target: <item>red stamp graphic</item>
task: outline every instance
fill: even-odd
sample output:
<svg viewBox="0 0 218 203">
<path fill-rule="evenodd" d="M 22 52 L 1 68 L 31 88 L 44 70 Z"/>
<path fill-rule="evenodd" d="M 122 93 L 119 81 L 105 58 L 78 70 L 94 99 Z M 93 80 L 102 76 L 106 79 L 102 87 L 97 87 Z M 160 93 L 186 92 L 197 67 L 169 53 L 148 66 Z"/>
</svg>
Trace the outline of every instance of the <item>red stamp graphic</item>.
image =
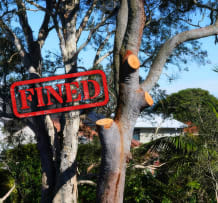
<svg viewBox="0 0 218 203">
<path fill-rule="evenodd" d="M 108 103 L 109 99 L 106 76 L 104 72 L 100 70 L 93 70 L 84 72 L 61 75 L 43 78 L 39 78 L 30 80 L 16 82 L 11 85 L 10 89 L 13 111 L 15 115 L 20 118 L 26 117 L 43 115 L 47 114 L 63 112 L 88 108 L 102 106 Z"/>
</svg>

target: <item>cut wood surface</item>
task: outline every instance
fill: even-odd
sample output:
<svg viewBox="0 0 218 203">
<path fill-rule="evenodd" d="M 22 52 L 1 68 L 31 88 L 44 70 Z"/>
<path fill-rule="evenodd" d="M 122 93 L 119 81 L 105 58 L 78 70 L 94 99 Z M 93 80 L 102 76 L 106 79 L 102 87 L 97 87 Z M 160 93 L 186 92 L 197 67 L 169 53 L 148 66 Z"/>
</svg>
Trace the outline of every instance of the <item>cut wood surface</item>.
<svg viewBox="0 0 218 203">
<path fill-rule="evenodd" d="M 145 92 L 145 100 L 149 106 L 152 106 L 153 104 L 154 103 L 152 98 L 148 92 Z"/>
<path fill-rule="evenodd" d="M 105 119 L 101 119 L 96 121 L 96 125 L 103 126 L 105 129 L 110 128 L 113 123 L 113 120 L 109 118 L 103 118 Z"/>
<path fill-rule="evenodd" d="M 140 66 L 140 62 L 137 56 L 133 54 L 130 54 L 127 59 L 129 66 L 134 69 L 138 69 Z"/>
<path fill-rule="evenodd" d="M 122 60 L 123 64 L 127 59 L 129 55 L 133 54 L 134 53 L 130 50 L 126 50 L 125 54 L 123 58 L 123 62 Z"/>
</svg>

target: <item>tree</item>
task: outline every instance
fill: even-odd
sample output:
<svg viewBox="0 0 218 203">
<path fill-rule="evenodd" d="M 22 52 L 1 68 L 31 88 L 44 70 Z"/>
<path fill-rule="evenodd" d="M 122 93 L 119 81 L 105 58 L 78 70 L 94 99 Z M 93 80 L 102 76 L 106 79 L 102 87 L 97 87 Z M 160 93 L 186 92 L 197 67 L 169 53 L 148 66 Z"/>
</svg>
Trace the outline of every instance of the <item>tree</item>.
<svg viewBox="0 0 218 203">
<path fill-rule="evenodd" d="M 72 73 L 78 71 L 77 63 L 79 53 L 85 48 L 92 38 L 97 38 L 96 32 L 103 26 L 108 28 L 103 33 L 111 33 L 113 26 L 109 27 L 110 23 L 109 20 L 114 14 L 116 5 L 111 7 L 110 2 L 105 4 L 101 5 L 102 1 L 79 1 L 75 0 L 71 1 L 55 1 L 49 0 L 45 1 L 11 0 L 0 2 L 1 12 L 0 24 L 5 36 L 13 42 L 16 47 L 24 66 L 23 70 L 29 71 L 30 78 L 37 78 L 42 76 L 43 61 L 41 52 L 46 39 L 51 30 L 55 29 L 59 38 L 63 64 L 65 69 L 65 73 Z M 77 134 L 79 126 L 79 111 L 75 111 L 62 114 L 61 125 L 62 132 L 58 134 L 55 130 L 54 126 L 49 115 L 36 117 L 24 120 L 31 128 L 35 132 L 41 159 L 42 171 L 42 202 L 76 202 L 77 198 L 76 159 L 78 144 Z M 45 13 L 41 26 L 38 32 L 38 36 L 35 36 L 29 22 L 27 11 L 34 11 L 39 10 Z M 96 60 L 93 65 L 100 63 L 109 54 L 100 55 L 105 43 L 109 40 L 100 39 L 97 44 Z M 87 39 L 83 40 L 81 36 L 88 27 L 90 30 Z M 18 17 L 19 22 L 19 26 L 15 28 L 12 25 Z M 79 40 L 82 42 L 80 46 L 77 45 Z M 99 14 L 96 18 L 94 13 Z M 106 35 L 101 33 L 101 36 Z M 21 39 L 18 34 L 23 38 Z"/>
<path fill-rule="evenodd" d="M 152 100 L 147 92 L 153 87 L 158 80 L 165 64 L 175 62 L 175 57 L 179 59 L 179 52 L 184 51 L 192 55 L 196 54 L 189 50 L 200 47 L 198 43 L 194 43 L 183 46 L 183 42 L 218 34 L 216 17 L 217 5 L 213 2 L 207 5 L 193 1 L 151 1 L 145 2 L 141 0 L 103 1 L 82 1 L 75 0 L 69 1 L 50 1 L 8 0 L 1 2 L 1 13 L 0 24 L 6 35 L 15 45 L 23 62 L 25 69 L 29 71 L 31 78 L 41 77 L 43 63 L 41 51 L 50 31 L 54 28 L 60 41 L 60 47 L 65 73 L 72 73 L 78 71 L 79 54 L 89 43 L 93 43 L 96 48 L 96 55 L 93 66 L 97 65 L 112 52 L 105 49 L 105 44 L 111 39 L 114 32 L 114 21 L 117 16 L 116 27 L 111 77 L 113 74 L 115 95 L 117 93 L 117 109 L 114 121 L 109 119 L 98 122 L 100 130 L 100 136 L 103 148 L 102 167 L 98 188 L 98 201 L 122 202 L 125 177 L 126 160 L 129 156 L 129 149 L 135 122 L 142 108 L 152 104 Z M 77 135 L 79 124 L 79 112 L 74 111 L 62 114 L 61 125 L 62 132 L 57 134 L 49 115 L 35 117 L 25 120 L 36 134 L 41 161 L 42 171 L 42 202 L 77 202 L 76 158 L 78 142 Z M 211 14 L 211 25 L 183 32 L 187 27 L 182 26 L 186 13 L 202 9 L 202 7 L 207 11 L 207 15 Z M 144 51 L 148 57 L 142 62 L 145 67 L 150 66 L 148 76 L 143 83 L 139 85 L 139 61 L 137 57 L 143 34 L 146 41 L 148 39 L 145 47 L 151 47 L 152 53 Z M 38 35 L 35 37 L 29 23 L 27 12 L 36 9 L 45 13 Z M 13 25 L 17 17 L 19 21 L 19 29 L 14 29 Z M 163 14 L 163 18 L 153 14 L 156 10 Z M 175 50 L 174 56 L 167 60 L 178 44 L 180 48 Z M 158 43 L 152 43 L 151 39 L 157 35 Z M 20 29 L 23 35 L 23 42 L 18 36 Z M 81 36 L 88 31 L 86 40 Z M 165 35 L 170 29 L 174 30 L 169 35 Z M 145 13 L 146 9 L 147 20 L 145 28 Z M 161 27 L 164 18 L 166 26 Z M 157 44 L 153 49 L 152 44 Z M 177 27 L 181 33 L 177 33 Z"/>
<path fill-rule="evenodd" d="M 119 83 L 119 95 L 117 111 L 114 120 L 108 119 L 98 121 L 101 142 L 103 150 L 102 155 L 102 160 L 100 177 L 98 187 L 98 202 L 122 202 L 125 178 L 126 163 L 129 158 L 131 140 L 136 120 L 142 108 L 149 104 L 152 104 L 151 100 L 152 99 L 146 96 L 146 91 L 149 91 L 155 84 L 158 80 L 162 72 L 164 65 L 174 49 L 181 43 L 192 40 L 214 35 L 218 33 L 218 20 L 216 15 L 216 20 L 213 24 L 209 26 L 186 31 L 177 34 L 173 37 L 167 40 L 161 47 L 157 53 L 150 68 L 147 78 L 142 84 L 139 84 L 139 72 L 137 68 L 137 60 L 132 60 L 132 55 L 137 56 L 140 48 L 140 44 L 144 27 L 145 20 L 144 7 L 144 1 L 128 1 L 122 0 L 117 19 L 117 25 L 115 39 L 114 58 L 116 74 L 116 78 Z M 214 8 L 195 2 L 195 6 L 205 7 L 212 11 L 217 9 L 215 4 Z"/>
<path fill-rule="evenodd" d="M 215 136 L 218 131 L 217 118 L 216 112 L 218 111 L 217 105 L 218 107 L 218 99 L 212 95 L 210 95 L 208 91 L 200 89 L 186 89 L 173 94 L 168 96 L 164 99 L 160 100 L 154 108 L 153 110 L 156 112 L 163 113 L 167 115 L 173 114 L 174 118 L 182 122 L 190 122 L 197 127 L 200 135 L 206 140 L 210 136 L 216 137 Z"/>
<path fill-rule="evenodd" d="M 166 115 L 173 114 L 174 118 L 175 118 L 183 122 L 191 122 L 195 126 L 197 126 L 198 133 L 197 137 L 191 135 L 186 138 L 177 143 L 177 146 L 184 146 L 190 144 L 190 142 L 194 143 L 196 149 L 190 153 L 181 153 L 180 160 L 183 156 L 183 165 L 179 167 L 184 169 L 184 171 L 189 168 L 189 164 L 191 163 L 191 168 L 187 174 L 190 174 L 194 181 L 200 183 L 199 188 L 201 188 L 203 192 L 207 193 L 212 187 L 215 192 L 216 198 L 217 199 L 217 164 L 217 144 L 218 124 L 217 108 L 218 100 L 215 96 L 210 95 L 208 91 L 200 89 L 186 89 L 173 94 L 168 96 L 164 99 L 158 102 L 154 110 L 158 112 L 165 113 Z M 205 182 L 211 183 L 207 188 Z M 186 159 L 186 154 L 192 159 Z"/>
</svg>

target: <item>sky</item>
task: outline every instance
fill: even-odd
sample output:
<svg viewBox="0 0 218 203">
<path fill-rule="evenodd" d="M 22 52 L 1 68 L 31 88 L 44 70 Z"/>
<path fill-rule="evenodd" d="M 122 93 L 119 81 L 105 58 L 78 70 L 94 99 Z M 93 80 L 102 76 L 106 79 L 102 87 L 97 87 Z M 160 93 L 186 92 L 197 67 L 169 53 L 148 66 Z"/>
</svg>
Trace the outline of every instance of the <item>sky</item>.
<svg viewBox="0 0 218 203">
<path fill-rule="evenodd" d="M 173 68 L 168 70 L 164 70 L 159 81 L 160 88 L 166 90 L 167 93 L 170 94 L 186 88 L 199 88 L 207 90 L 213 95 L 218 98 L 218 73 L 214 72 L 213 69 L 217 64 L 218 67 L 218 43 L 216 46 L 214 43 L 214 37 L 208 37 L 200 40 L 202 43 L 202 48 L 208 51 L 208 59 L 210 62 L 204 65 L 197 64 L 191 61 L 188 63 L 189 71 L 185 71 L 179 72 Z M 59 40 L 54 30 L 49 34 L 48 39 L 47 39 L 42 53 L 45 54 L 45 50 L 52 50 L 52 52 L 60 53 L 59 46 Z M 38 30 L 42 20 L 43 14 L 42 12 L 35 12 L 28 14 L 30 24 L 33 30 Z M 88 49 L 82 53 L 82 64 L 79 65 L 85 65 L 90 67 L 93 65 L 90 62 L 94 56 L 94 52 Z M 174 80 L 170 82 L 169 81 L 166 76 L 167 74 L 170 75 L 171 73 L 176 74 L 178 77 Z M 34 34 L 37 35 L 36 31 Z"/>
<path fill-rule="evenodd" d="M 178 78 L 170 83 L 169 83 L 164 75 L 162 75 L 159 82 L 161 87 L 161 88 L 166 89 L 168 94 L 175 92 L 176 92 L 182 89 L 191 88 L 201 88 L 207 90 L 212 94 L 218 98 L 218 73 L 214 72 L 213 70 L 216 65 L 218 65 L 218 45 L 214 45 L 214 37 L 209 37 L 207 38 L 199 40 L 202 42 L 202 48 L 208 51 L 208 58 L 210 62 L 205 65 L 201 65 L 194 63 L 190 62 L 188 65 L 189 69 L 189 71 L 178 72 Z"/>
</svg>

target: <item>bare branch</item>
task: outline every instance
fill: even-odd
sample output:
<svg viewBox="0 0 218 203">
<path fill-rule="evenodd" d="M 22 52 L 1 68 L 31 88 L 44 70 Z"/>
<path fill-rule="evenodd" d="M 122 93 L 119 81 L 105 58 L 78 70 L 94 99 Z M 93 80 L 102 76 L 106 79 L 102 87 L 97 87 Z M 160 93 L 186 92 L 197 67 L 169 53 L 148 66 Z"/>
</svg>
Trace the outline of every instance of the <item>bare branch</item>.
<svg viewBox="0 0 218 203">
<path fill-rule="evenodd" d="M 212 11 L 218 11 L 218 9 L 215 9 L 207 5 L 198 3 L 197 0 L 193 0 L 194 3 L 197 7 L 204 8 L 208 9 Z"/>
<path fill-rule="evenodd" d="M 110 56 L 113 52 L 114 51 L 110 51 L 108 52 L 102 56 L 97 60 L 95 62 L 93 66 L 96 66 L 103 61 L 106 57 Z"/>
<path fill-rule="evenodd" d="M 19 54 L 19 52 L 14 52 L 16 53 L 13 53 L 10 57 L 7 62 L 10 63 L 11 63 L 11 62 L 15 56 Z"/>
<path fill-rule="evenodd" d="M 164 164 L 156 165 L 148 165 L 146 166 L 137 164 L 133 166 L 133 168 L 140 169 L 147 169 L 156 170 L 156 169 L 161 167 L 162 166 L 166 164 L 167 163 L 162 163 Z"/>
<path fill-rule="evenodd" d="M 27 42 L 28 46 L 28 48 L 31 48 L 31 46 L 34 40 L 33 39 L 33 33 L 31 28 L 28 22 L 28 21 L 25 5 L 23 1 L 21 0 L 16 0 L 16 2 L 18 9 L 17 15 L 18 15 L 20 22 L 21 25 Z"/>
<path fill-rule="evenodd" d="M 99 163 L 92 163 L 87 169 L 87 173 L 88 173 L 95 167 L 99 165 Z"/>
<path fill-rule="evenodd" d="M 83 71 L 87 71 L 87 69 L 86 68 L 81 66 L 77 66 L 77 68 L 83 70 Z"/>
<path fill-rule="evenodd" d="M 195 29 L 183 32 L 176 35 L 170 39 L 164 44 L 161 47 L 151 66 L 149 73 L 145 81 L 141 84 L 141 88 L 145 91 L 149 91 L 155 84 L 158 81 L 163 69 L 164 65 L 166 62 L 167 58 L 171 55 L 173 50 L 180 44 L 184 42 L 214 35 L 218 34 L 218 20 L 216 20 L 215 24 L 203 28 Z"/>
<path fill-rule="evenodd" d="M 25 0 L 25 1 L 34 6 L 40 10 L 45 11 L 47 13 L 51 12 L 48 10 L 46 9 L 48 8 L 45 8 L 42 6 L 38 4 L 33 1 L 27 0 Z"/>
<path fill-rule="evenodd" d="M 148 63 L 153 57 L 153 55 L 151 55 L 146 59 L 145 59 L 141 65 L 141 67 L 145 67 L 146 63 Z"/>
<path fill-rule="evenodd" d="M 11 15 L 11 13 L 15 13 L 16 11 L 16 9 L 12 9 L 14 10 L 8 10 L 3 13 L 0 17 L 0 19 L 3 19 L 4 16 L 10 13 Z"/>
<path fill-rule="evenodd" d="M 90 180 L 79 180 L 78 182 L 78 186 L 80 184 L 86 184 L 94 186 L 98 185 L 96 183 Z"/>
<path fill-rule="evenodd" d="M 192 23 L 187 20 L 180 18 L 178 19 L 194 27 L 202 28 L 201 27 L 201 25 L 200 27 L 198 23 L 198 25 Z"/>
<path fill-rule="evenodd" d="M 2 203 L 8 198 L 15 188 L 16 185 L 14 184 L 12 188 L 1 198 L 0 199 L 0 203 Z"/>
<path fill-rule="evenodd" d="M 116 7 L 111 13 L 103 18 L 101 22 L 97 24 L 94 28 L 90 30 L 89 34 L 85 42 L 80 46 L 75 54 L 75 55 L 79 54 L 80 51 L 86 46 L 87 46 L 87 45 L 90 41 L 93 35 L 101 26 L 105 25 L 106 21 L 113 16 L 113 15 L 116 10 Z"/>
<path fill-rule="evenodd" d="M 86 13 L 85 16 L 82 21 L 76 33 L 76 37 L 77 41 L 78 41 L 80 37 L 82 32 L 86 26 L 90 16 L 92 12 L 96 6 L 97 0 L 93 0 L 93 3 L 92 4 Z"/>
<path fill-rule="evenodd" d="M 60 45 L 63 57 L 65 57 L 67 54 L 65 50 L 65 42 L 64 37 L 62 33 L 61 29 L 58 23 L 57 16 L 58 15 L 53 15 L 55 16 L 52 16 L 54 23 L 55 28 L 58 35 L 60 41 Z"/>
<path fill-rule="evenodd" d="M 52 1 L 50 0 L 46 0 L 46 10 L 47 10 L 45 15 L 44 18 L 43 22 L 40 28 L 38 36 L 38 40 L 37 40 L 39 43 L 41 48 L 43 46 L 44 42 L 47 37 L 49 32 L 51 29 L 48 28 L 48 26 L 50 18 L 50 14 L 52 6 Z"/>
<path fill-rule="evenodd" d="M 96 53 L 95 60 L 94 58 L 94 63 L 92 64 L 96 65 L 100 63 L 105 57 L 99 62 L 96 64 L 97 61 L 99 61 L 99 57 L 101 52 L 108 41 L 112 33 L 116 32 L 114 31 L 110 32 L 108 32 L 106 37 L 102 42 L 99 47 Z M 107 54 L 106 58 L 108 56 Z"/>
<path fill-rule="evenodd" d="M 12 39 L 19 53 L 19 54 L 24 61 L 25 55 L 26 57 L 26 52 L 20 40 L 17 36 L 1 18 L 0 20 L 0 26 L 4 31 L 5 29 L 6 33 L 9 37 L 10 38 Z"/>
<path fill-rule="evenodd" d="M 148 4 L 147 5 L 147 1 L 145 1 L 145 4 L 149 13 L 148 17 L 145 18 L 148 19 L 145 24 L 145 26 L 147 26 L 151 23 L 152 17 L 152 13 Z"/>
</svg>

